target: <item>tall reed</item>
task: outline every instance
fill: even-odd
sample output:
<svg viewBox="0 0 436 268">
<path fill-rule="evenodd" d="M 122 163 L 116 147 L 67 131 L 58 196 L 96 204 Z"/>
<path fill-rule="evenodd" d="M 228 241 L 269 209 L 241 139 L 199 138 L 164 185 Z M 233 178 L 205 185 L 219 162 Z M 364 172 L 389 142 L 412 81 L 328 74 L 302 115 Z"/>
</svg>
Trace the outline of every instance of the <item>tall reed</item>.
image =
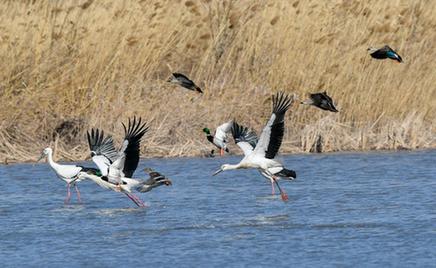
<svg viewBox="0 0 436 268">
<path fill-rule="evenodd" d="M 150 122 L 151 130 L 143 141 L 144 156 L 180 156 L 199 155 L 210 147 L 201 130 L 205 126 L 212 128 L 234 117 L 241 123 L 260 131 L 271 111 L 270 95 L 275 91 L 284 90 L 304 98 L 307 93 L 326 90 L 337 103 L 340 113 L 332 114 L 310 107 L 294 106 L 286 119 L 286 131 L 282 152 L 435 148 L 436 84 L 435 65 L 436 17 L 435 1 L 404 0 L 396 1 L 280 1 L 149 0 L 145 1 L 71 1 L 5 1 L 0 4 L 0 100 L 0 159 L 7 161 L 27 161 L 35 159 L 45 146 L 56 146 L 56 157 L 68 160 L 84 159 L 87 154 L 85 131 L 92 127 L 102 128 L 117 138 L 123 137 L 121 122 L 134 115 L 141 116 Z M 206 92 L 201 96 L 164 82 L 175 71 L 189 74 Z M 399 52 L 405 61 L 402 65 L 390 60 L 380 61 L 371 59 L 366 52 L 367 46 L 380 46 L 388 44 Z"/>
</svg>

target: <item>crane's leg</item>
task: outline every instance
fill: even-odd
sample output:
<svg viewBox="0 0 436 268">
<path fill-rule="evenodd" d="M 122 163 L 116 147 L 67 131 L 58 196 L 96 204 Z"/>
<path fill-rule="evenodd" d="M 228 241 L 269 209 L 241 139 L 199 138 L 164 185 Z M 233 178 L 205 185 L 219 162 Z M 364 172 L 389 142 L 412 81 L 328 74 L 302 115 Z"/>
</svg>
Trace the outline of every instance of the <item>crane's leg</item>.
<svg viewBox="0 0 436 268">
<path fill-rule="evenodd" d="M 140 205 L 140 207 L 146 207 L 146 206 L 142 200 L 137 196 L 133 194 L 129 194 L 132 196 L 133 196 L 133 197 Z"/>
<path fill-rule="evenodd" d="M 220 156 L 224 156 L 224 150 L 222 147 L 220 150 Z"/>
<path fill-rule="evenodd" d="M 282 200 L 284 201 L 288 201 L 288 196 L 284 190 L 282 190 L 278 183 L 277 179 L 274 175 L 273 177 L 274 181 L 276 184 L 280 192 Z"/>
<path fill-rule="evenodd" d="M 146 207 L 142 200 L 137 197 L 136 195 L 128 193 L 124 193 L 139 207 Z"/>
<path fill-rule="evenodd" d="M 273 180 L 271 180 L 272 194 L 274 197 L 275 193 L 274 180 L 275 182 L 274 178 Z"/>
<path fill-rule="evenodd" d="M 130 195 L 129 193 L 125 193 L 126 196 L 130 199 L 139 207 L 140 206 L 135 199 L 131 196 Z"/>
<path fill-rule="evenodd" d="M 77 184 L 74 184 L 75 189 L 77 194 L 78 202 L 81 203 L 82 203 L 81 198 L 80 192 L 78 188 Z"/>
<path fill-rule="evenodd" d="M 64 204 L 68 204 L 70 200 L 71 196 L 70 188 L 70 184 L 68 182 L 67 185 L 67 193 L 65 201 L 64 199 Z"/>
</svg>

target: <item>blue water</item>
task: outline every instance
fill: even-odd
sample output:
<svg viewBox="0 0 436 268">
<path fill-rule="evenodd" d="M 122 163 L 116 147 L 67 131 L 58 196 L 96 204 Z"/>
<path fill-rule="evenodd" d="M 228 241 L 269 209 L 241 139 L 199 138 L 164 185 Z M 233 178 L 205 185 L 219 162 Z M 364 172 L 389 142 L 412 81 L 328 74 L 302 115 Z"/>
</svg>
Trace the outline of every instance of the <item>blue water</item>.
<svg viewBox="0 0 436 268">
<path fill-rule="evenodd" d="M 228 267 L 259 266 L 296 267 L 436 267 L 436 151 L 419 152 L 291 155 L 284 157 L 286 166 L 297 171 L 298 179 L 291 182 L 282 181 L 281 185 L 289 194 L 289 202 L 283 203 L 278 196 L 271 197 L 269 183 L 254 170 L 225 171 L 214 178 L 210 175 L 223 163 L 235 163 L 240 157 L 211 158 L 155 159 L 141 161 L 141 167 L 151 166 L 173 179 L 173 187 L 163 186 L 140 196 L 150 206 L 145 209 L 137 208 L 126 196 L 100 188 L 90 181 L 79 183 L 84 204 L 77 204 L 74 194 L 71 205 L 64 205 L 65 184 L 58 180 L 46 164 L 19 164 L 0 167 L 0 261 L 2 267 L 29 266 L 60 267 L 90 266 L 105 267 Z M 135 175 L 145 177 L 139 169 Z"/>
</svg>

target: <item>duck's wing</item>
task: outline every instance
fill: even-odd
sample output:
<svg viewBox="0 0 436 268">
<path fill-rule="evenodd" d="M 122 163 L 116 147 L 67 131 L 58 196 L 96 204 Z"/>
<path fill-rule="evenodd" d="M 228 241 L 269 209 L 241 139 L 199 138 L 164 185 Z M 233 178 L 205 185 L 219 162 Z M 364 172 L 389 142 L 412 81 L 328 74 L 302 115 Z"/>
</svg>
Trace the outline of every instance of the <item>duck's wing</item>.
<svg viewBox="0 0 436 268">
<path fill-rule="evenodd" d="M 106 136 L 105 138 L 104 132 L 98 129 L 91 129 L 91 131 L 87 131 L 87 138 L 89 147 L 91 152 L 91 156 L 93 161 L 97 166 L 100 170 L 103 176 L 107 176 L 109 167 L 118 157 L 118 153 L 114 147 L 113 140 L 111 136 Z"/>
<path fill-rule="evenodd" d="M 270 159 L 274 159 L 274 158 L 278 152 L 282 142 L 284 133 L 284 117 L 286 112 L 293 103 L 294 98 L 282 92 L 280 92 L 273 96 L 273 111 L 271 116 L 269 120 L 263 130 L 258 143 L 254 150 L 256 154 L 262 155 L 266 158 Z"/>
<path fill-rule="evenodd" d="M 246 156 L 252 153 L 257 144 L 258 140 L 257 136 L 255 132 L 241 125 L 240 125 L 234 121 L 232 125 L 231 132 L 236 144 L 241 148 L 245 156 Z"/>
<path fill-rule="evenodd" d="M 334 112 L 338 112 L 337 108 L 336 108 L 332 99 L 330 96 L 328 96 L 326 91 L 325 91 L 321 93 L 323 97 L 322 104 L 323 102 L 324 109 Z"/>
<path fill-rule="evenodd" d="M 189 79 L 186 75 L 179 73 L 173 73 L 172 75 L 181 83 L 189 85 L 193 85 L 194 83 L 193 81 Z"/>
<path fill-rule="evenodd" d="M 386 55 L 390 58 L 396 60 L 401 63 L 402 61 L 402 59 L 400 55 L 395 51 L 387 45 L 381 49 L 386 53 Z"/>
<path fill-rule="evenodd" d="M 218 127 L 217 128 L 215 132 L 214 138 L 215 138 L 226 143 L 227 141 L 227 134 L 231 131 L 233 123 L 233 121 L 230 121 L 223 124 Z"/>
<path fill-rule="evenodd" d="M 196 91 L 200 93 L 204 93 L 203 92 L 200 87 L 199 87 L 190 79 L 185 75 L 180 73 L 173 73 L 173 75 L 176 79 L 180 85 L 188 89 Z"/>
</svg>

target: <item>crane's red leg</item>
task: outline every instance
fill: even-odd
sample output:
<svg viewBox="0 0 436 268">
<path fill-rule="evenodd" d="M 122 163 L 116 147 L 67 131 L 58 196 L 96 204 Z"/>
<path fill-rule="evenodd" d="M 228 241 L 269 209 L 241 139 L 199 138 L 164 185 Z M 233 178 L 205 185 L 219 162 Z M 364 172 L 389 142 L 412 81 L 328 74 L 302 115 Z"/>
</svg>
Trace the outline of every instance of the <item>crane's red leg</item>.
<svg viewBox="0 0 436 268">
<path fill-rule="evenodd" d="M 67 193 L 66 197 L 64 201 L 64 204 L 68 204 L 70 200 L 71 196 L 70 188 L 70 184 L 68 182 L 67 185 Z"/>
<path fill-rule="evenodd" d="M 77 194 L 78 202 L 81 203 L 82 203 L 81 198 L 80 192 L 78 188 L 77 184 L 75 184 L 75 189 Z"/>
<path fill-rule="evenodd" d="M 276 184 L 280 192 L 282 200 L 284 201 L 288 201 L 288 197 L 287 193 L 283 190 L 281 188 L 278 183 L 277 179 L 274 177 L 273 176 L 274 181 Z"/>
</svg>

